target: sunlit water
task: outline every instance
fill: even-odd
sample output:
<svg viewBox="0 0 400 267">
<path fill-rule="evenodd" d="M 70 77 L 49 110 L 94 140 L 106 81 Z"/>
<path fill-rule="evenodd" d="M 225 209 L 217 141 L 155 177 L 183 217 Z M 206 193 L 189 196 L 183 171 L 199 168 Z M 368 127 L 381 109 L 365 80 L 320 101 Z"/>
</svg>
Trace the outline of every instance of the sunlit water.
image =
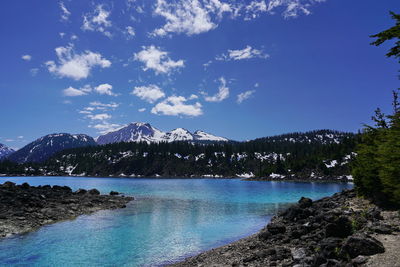
<svg viewBox="0 0 400 267">
<path fill-rule="evenodd" d="M 35 232 L 1 240 L 0 245 L 0 266 L 14 265 L 23 266 L 157 266 L 177 261 L 205 250 L 220 246 L 254 233 L 261 229 L 274 214 L 304 196 L 317 199 L 353 186 L 341 183 L 307 183 L 246 181 L 222 179 L 218 180 L 208 179 L 144 179 L 108 178 L 48 177 L 0 177 L 0 183 L 9 180 L 18 183 L 27 182 L 32 185 L 66 185 L 75 190 L 79 188 L 98 188 L 103 194 L 113 190 L 134 196 L 135 200 L 124 209 L 109 211 L 101 211 L 91 215 L 80 216 L 76 219 L 45 226 Z"/>
</svg>

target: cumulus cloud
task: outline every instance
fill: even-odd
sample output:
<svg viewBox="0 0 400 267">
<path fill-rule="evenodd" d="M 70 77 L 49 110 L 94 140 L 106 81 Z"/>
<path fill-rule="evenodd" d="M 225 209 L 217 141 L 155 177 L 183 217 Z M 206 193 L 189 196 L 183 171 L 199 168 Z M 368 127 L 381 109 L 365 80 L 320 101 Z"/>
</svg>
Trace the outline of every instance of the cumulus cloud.
<svg viewBox="0 0 400 267">
<path fill-rule="evenodd" d="M 141 86 L 135 87 L 131 93 L 131 94 L 135 95 L 141 99 L 146 101 L 150 103 L 153 103 L 161 98 L 165 97 L 165 93 L 156 85 L 151 85 L 153 84 L 146 86 Z"/>
<path fill-rule="evenodd" d="M 255 92 L 255 90 L 248 90 L 250 91 L 246 91 L 237 95 L 237 103 L 240 104 L 244 101 L 252 96 Z"/>
<path fill-rule="evenodd" d="M 182 115 L 194 117 L 199 116 L 203 114 L 202 105 L 198 102 L 191 104 L 185 104 L 189 100 L 182 96 L 171 96 L 159 103 L 152 108 L 151 113 L 156 114 L 163 115 L 178 116 Z"/>
<path fill-rule="evenodd" d="M 78 89 L 71 87 L 68 88 L 63 90 L 64 95 L 67 96 L 81 96 L 86 95 L 92 92 L 94 92 L 103 95 L 117 96 L 117 94 L 113 93 L 112 89 L 112 85 L 105 83 L 93 88 L 89 85 L 85 85 L 84 87 Z"/>
<path fill-rule="evenodd" d="M 76 88 L 71 87 L 71 86 L 63 90 L 64 97 L 65 96 L 73 97 L 77 96 L 81 96 L 86 95 L 92 91 L 92 88 L 89 86 L 87 85 L 83 87 L 78 89 Z"/>
<path fill-rule="evenodd" d="M 262 50 L 260 50 L 250 47 L 252 46 L 247 45 L 244 49 L 232 50 L 228 50 L 228 54 L 224 54 L 216 57 L 216 60 L 223 61 L 237 60 L 241 60 L 255 58 L 260 58 L 265 59 L 269 57 L 269 55 L 264 53 Z"/>
<path fill-rule="evenodd" d="M 138 109 L 139 112 L 143 112 L 146 111 L 146 108 L 142 108 Z"/>
<path fill-rule="evenodd" d="M 221 77 L 219 80 L 221 84 L 220 84 L 219 88 L 218 93 L 212 96 L 205 96 L 204 99 L 208 102 L 220 102 L 229 97 L 229 89 L 226 85 L 226 81 L 224 77 Z"/>
<path fill-rule="evenodd" d="M 108 103 L 103 103 L 96 101 L 89 103 L 89 106 L 84 108 L 84 109 L 79 111 L 79 113 L 84 115 L 84 119 L 85 118 L 90 120 L 88 127 L 98 130 L 98 133 L 103 134 L 114 130 L 121 127 L 121 125 L 114 123 L 112 123 L 109 121 L 112 117 L 112 115 L 105 112 L 114 110 L 120 105 L 114 102 Z"/>
<path fill-rule="evenodd" d="M 117 96 L 117 94 L 113 93 L 112 89 L 113 87 L 113 86 L 107 83 L 103 84 L 101 84 L 98 86 L 94 88 L 94 91 L 100 94 L 108 95 L 113 96 Z"/>
<path fill-rule="evenodd" d="M 125 28 L 125 32 L 126 34 L 128 39 L 130 39 L 134 37 L 135 35 L 135 31 L 133 27 L 132 26 L 128 26 Z"/>
<path fill-rule="evenodd" d="M 147 47 L 145 46 L 142 47 L 142 51 L 134 54 L 134 59 L 141 62 L 145 65 L 143 68 L 144 71 L 151 69 L 157 74 L 161 73 L 168 74 L 174 70 L 178 68 L 184 67 L 184 61 L 182 60 L 174 61 L 168 56 L 168 52 L 162 51 L 161 49 L 152 45 Z"/>
<path fill-rule="evenodd" d="M 66 7 L 63 2 L 61 2 L 59 3 L 60 7 L 61 11 L 62 11 L 61 18 L 62 21 L 68 21 L 71 14 L 71 13 Z"/>
<path fill-rule="evenodd" d="M 30 61 L 32 58 L 32 56 L 27 54 L 26 55 L 22 55 L 21 58 L 26 61 Z"/>
<path fill-rule="evenodd" d="M 112 116 L 110 114 L 104 113 L 100 113 L 102 114 L 98 114 L 92 115 L 92 114 L 85 116 L 88 118 L 92 120 L 98 120 L 102 121 L 104 120 L 111 119 Z"/>
<path fill-rule="evenodd" d="M 118 124 L 112 123 L 104 121 L 101 123 L 93 125 L 89 125 L 89 128 L 93 128 L 97 130 L 101 134 L 105 134 L 109 132 L 114 131 L 122 127 L 120 126 L 122 125 Z"/>
<path fill-rule="evenodd" d="M 45 64 L 50 72 L 55 74 L 61 77 L 66 77 L 71 78 L 75 80 L 79 80 L 88 77 L 92 68 L 98 66 L 102 68 L 107 68 L 111 66 L 111 62 L 103 57 L 100 53 L 95 53 L 88 50 L 80 54 L 74 53 L 73 44 L 65 47 L 57 47 L 55 51 L 58 58 L 58 64 L 53 61 L 47 61 Z"/>
<path fill-rule="evenodd" d="M 223 12 L 231 11 L 231 7 L 227 3 L 223 3 L 218 0 L 198 1 L 200 0 L 184 0 L 173 2 L 162 0 L 157 0 L 154 13 L 165 18 L 166 22 L 161 28 L 158 28 L 153 31 L 153 35 L 160 36 L 164 36 L 170 33 L 182 33 L 189 35 L 199 34 L 214 29 L 218 25 L 212 21 L 211 13 L 220 17 Z"/>
<path fill-rule="evenodd" d="M 254 19 L 263 14 L 273 14 L 277 11 L 282 12 L 283 18 L 294 18 L 302 14 L 309 15 L 311 6 L 317 3 L 323 2 L 326 0 L 254 0 L 250 1 L 246 0 L 239 0 L 233 1 L 223 0 L 178 0 L 174 1 L 158 0 L 154 6 L 153 13 L 165 19 L 165 24 L 160 27 L 155 29 L 151 34 L 154 36 L 163 36 L 174 33 L 180 34 L 193 35 L 203 33 L 215 29 L 225 13 L 232 18 L 243 17 L 244 21 Z"/>
<path fill-rule="evenodd" d="M 103 5 L 98 5 L 94 11 L 94 12 L 84 15 L 83 20 L 82 30 L 85 31 L 96 31 L 101 33 L 110 38 L 112 35 L 107 29 L 112 26 L 112 22 L 109 19 L 111 12 L 103 8 Z"/>
</svg>

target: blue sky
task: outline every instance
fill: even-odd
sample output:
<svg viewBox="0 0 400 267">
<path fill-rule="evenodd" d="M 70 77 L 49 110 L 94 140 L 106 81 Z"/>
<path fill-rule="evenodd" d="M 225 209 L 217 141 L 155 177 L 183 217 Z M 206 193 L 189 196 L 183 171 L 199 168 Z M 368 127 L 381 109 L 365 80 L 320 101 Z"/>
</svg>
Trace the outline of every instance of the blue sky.
<svg viewBox="0 0 400 267">
<path fill-rule="evenodd" d="M 371 46 L 369 36 L 393 25 L 388 11 L 400 12 L 398 0 L 371 1 L 367 0 L 260 0 L 253 1 L 227 0 L 132 0 L 104 1 L 1 0 L 0 33 L 2 37 L 0 55 L 0 81 L 1 125 L 0 142 L 17 148 L 43 135 L 57 132 L 84 133 L 95 136 L 134 121 L 148 122 L 165 132 L 181 126 L 191 131 L 199 129 L 236 140 L 243 140 L 282 133 L 326 128 L 347 131 L 356 131 L 369 121 L 376 106 L 390 112 L 391 90 L 398 87 L 398 63 L 384 56 L 390 44 L 378 48 Z"/>
</svg>

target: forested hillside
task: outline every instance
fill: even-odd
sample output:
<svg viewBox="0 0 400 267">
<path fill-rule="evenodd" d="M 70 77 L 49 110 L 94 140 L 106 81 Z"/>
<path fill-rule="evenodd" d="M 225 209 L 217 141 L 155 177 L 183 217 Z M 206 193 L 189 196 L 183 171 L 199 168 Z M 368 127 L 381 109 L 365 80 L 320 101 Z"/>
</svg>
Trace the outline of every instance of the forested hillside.
<svg viewBox="0 0 400 267">
<path fill-rule="evenodd" d="M 327 130 L 321 130 L 304 133 L 295 133 L 258 139 L 246 142 L 239 142 L 200 144 L 188 142 L 158 143 L 119 143 L 65 150 L 61 152 L 42 164 L 25 164 L 17 165 L 10 162 L 3 162 L 0 166 L 0 173 L 60 175 L 111 176 L 157 176 L 172 177 L 213 176 L 258 178 L 256 177 L 280 178 L 325 178 L 342 176 L 350 174 L 349 164 L 354 156 L 354 151 L 358 136 L 354 134 Z"/>
</svg>

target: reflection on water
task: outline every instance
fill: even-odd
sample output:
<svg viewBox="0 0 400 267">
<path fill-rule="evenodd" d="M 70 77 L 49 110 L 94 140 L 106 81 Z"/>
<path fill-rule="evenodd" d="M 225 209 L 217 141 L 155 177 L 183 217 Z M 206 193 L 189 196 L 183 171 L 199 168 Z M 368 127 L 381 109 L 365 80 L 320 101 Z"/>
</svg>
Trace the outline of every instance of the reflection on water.
<svg viewBox="0 0 400 267">
<path fill-rule="evenodd" d="M 113 190 L 135 196 L 136 200 L 128 204 L 127 208 L 113 211 L 101 211 L 89 216 L 82 216 L 75 220 L 46 226 L 35 232 L 0 241 L 0 265 L 80 266 L 84 265 L 95 266 L 153 266 L 175 261 L 208 249 L 222 245 L 256 232 L 263 227 L 272 215 L 296 201 L 303 195 L 316 199 L 352 186 L 347 184 L 320 183 L 252 182 L 245 182 L 237 180 L 219 180 L 197 179 L 190 180 L 174 179 L 169 180 L 157 179 L 75 178 L 59 177 L 5 178 L 1 177 L 0 181 L 11 180 L 18 183 L 28 182 L 32 185 L 51 184 L 67 185 L 75 189 L 97 187 L 103 194 Z"/>
</svg>

